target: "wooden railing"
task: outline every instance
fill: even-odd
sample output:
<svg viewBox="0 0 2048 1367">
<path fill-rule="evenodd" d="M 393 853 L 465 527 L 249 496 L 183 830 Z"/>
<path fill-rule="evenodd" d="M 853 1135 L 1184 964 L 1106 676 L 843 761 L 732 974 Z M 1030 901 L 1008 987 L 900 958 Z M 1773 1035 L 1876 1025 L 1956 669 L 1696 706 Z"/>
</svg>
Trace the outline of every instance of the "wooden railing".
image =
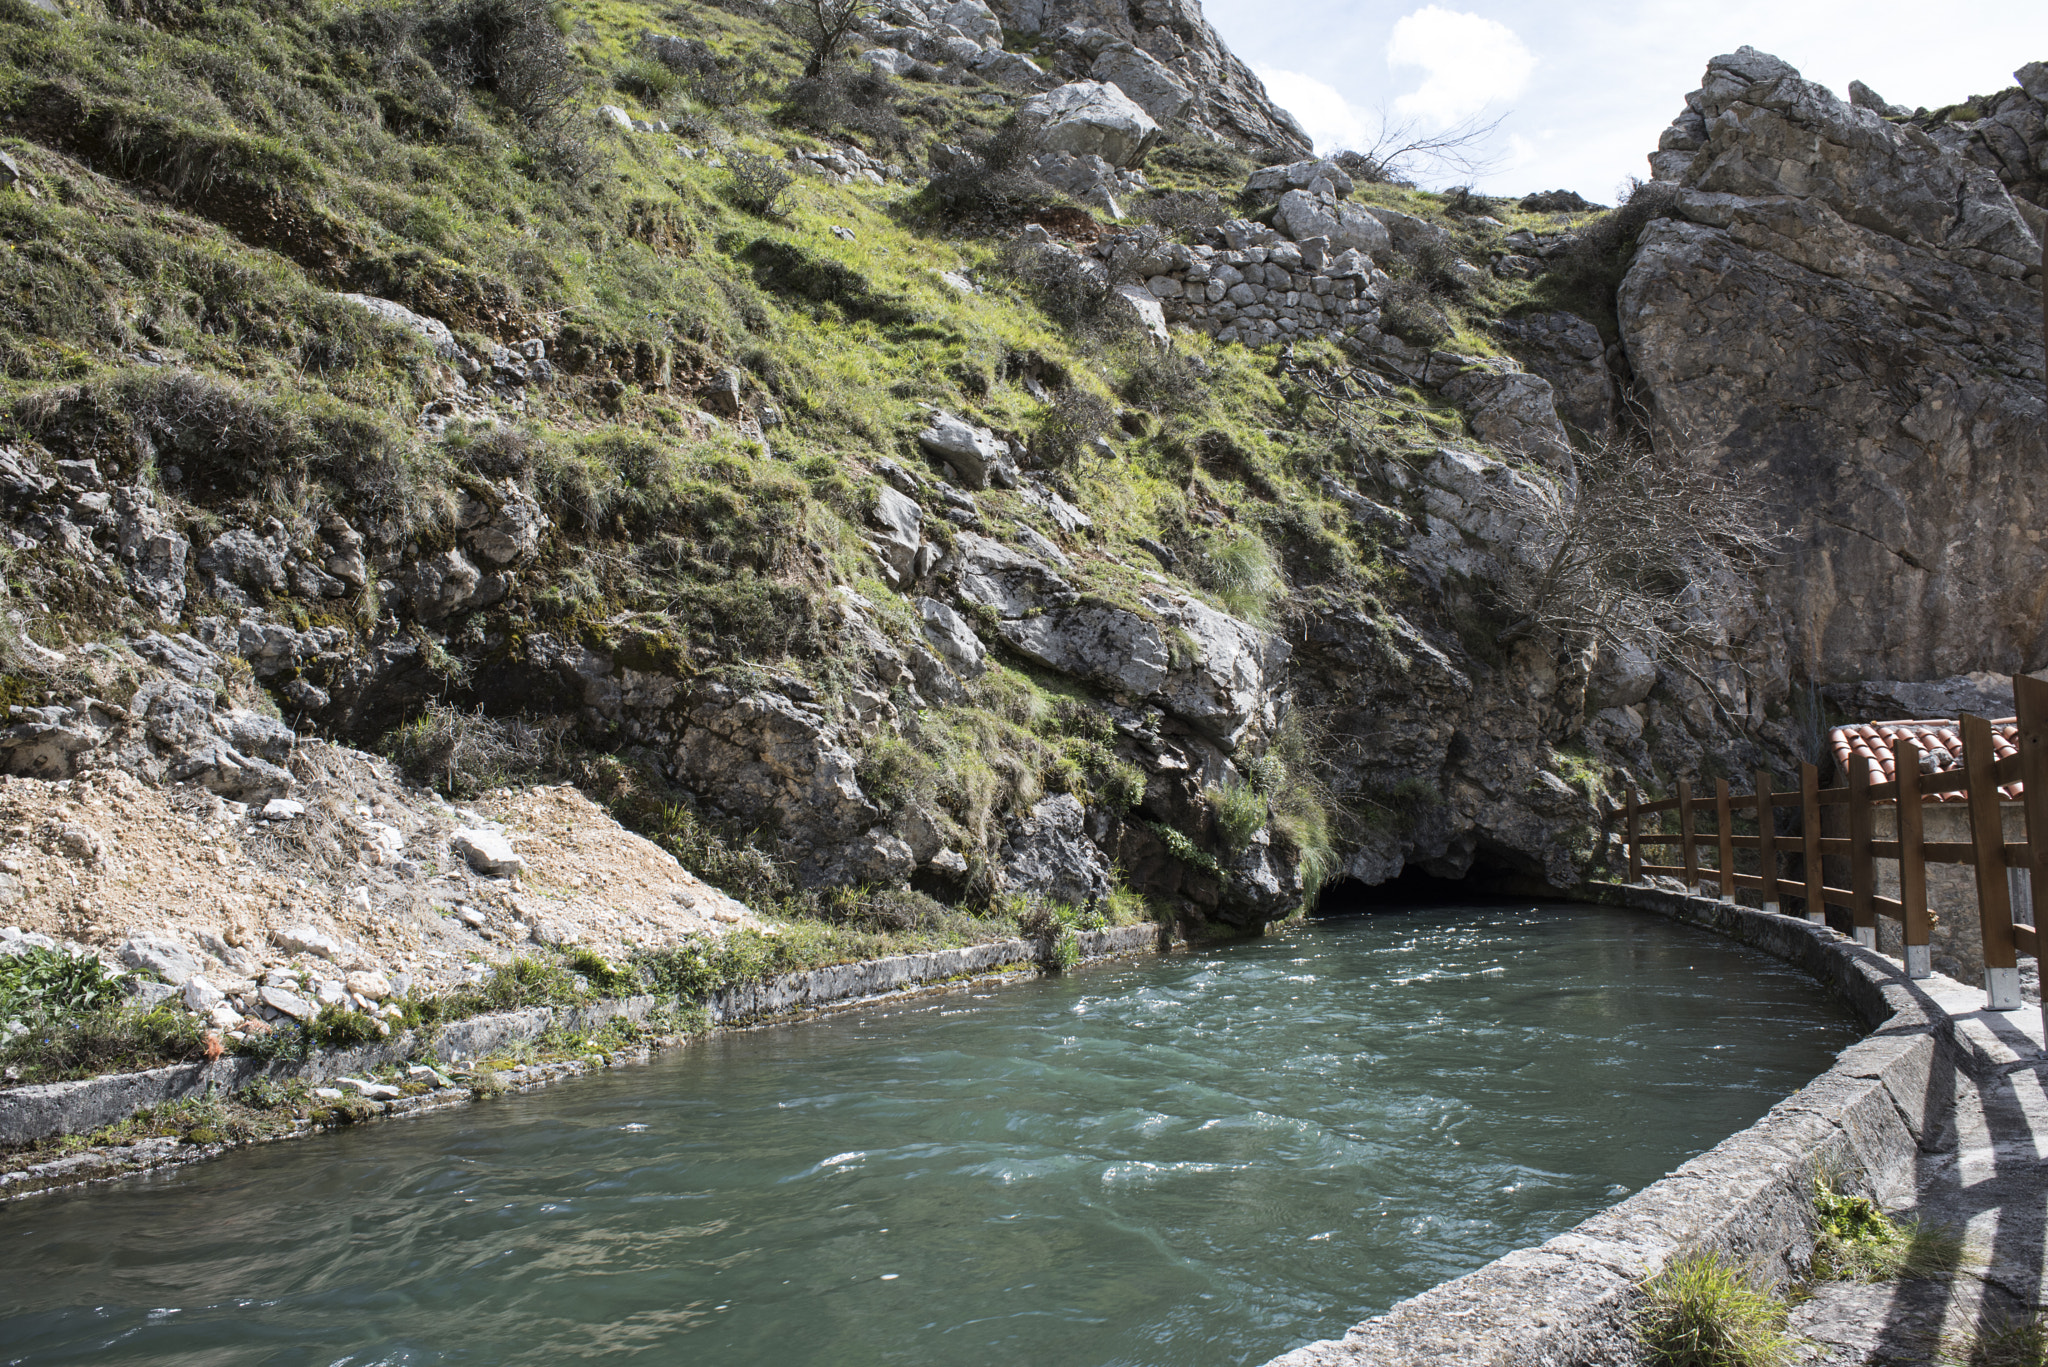
<svg viewBox="0 0 2048 1367">
<path fill-rule="evenodd" d="M 1931 975 L 1926 866 L 1945 863 L 1974 866 L 1989 1010 L 2012 1010 L 2020 1005 L 2016 955 L 2041 956 L 2036 927 L 2013 922 L 2007 870 L 2028 869 L 2033 907 L 2048 907 L 2048 857 L 2035 860 L 2034 849 L 2048 850 L 2048 682 L 2014 677 L 2018 753 L 1998 760 L 1990 721 L 1966 714 L 1961 720 L 1964 761 L 1960 768 L 1923 774 L 1920 745 L 1907 734 L 1894 739 L 1894 781 L 1871 784 L 1867 762 L 1851 762 L 1846 787 L 1822 789 L 1815 765 L 1802 764 L 1799 791 L 1773 791 L 1769 772 L 1757 771 L 1752 794 L 1734 795 L 1727 780 L 1717 780 L 1712 798 L 1696 796 L 1689 780 L 1679 780 L 1677 797 L 1642 803 L 1633 789 L 1619 814 L 1625 823 L 1629 881 L 1639 883 L 1654 875 L 1678 877 L 1694 892 L 1709 882 L 1727 902 L 1744 890 L 1758 893 L 1766 911 L 1778 911 L 1788 899 L 1800 903 L 1807 920 L 1825 925 L 1827 906 L 1847 911 L 1857 941 L 1875 949 L 1880 915 L 1902 923 L 1907 974 L 1918 979 Z M 1971 838 L 1967 841 L 1925 841 L 1922 804 L 1945 793 L 1964 793 Z M 2019 783 L 2027 840 L 2005 841 L 1999 788 Z M 1888 804 L 1897 807 L 1896 840 L 1873 838 L 1873 808 Z M 1877 894 L 1877 860 L 1897 861 L 1900 897 Z M 1846 806 L 1846 837 L 1823 835 L 1821 813 L 1828 806 Z M 1828 886 L 1823 879 L 1824 859 L 1831 855 L 1847 861 L 1849 887 Z M 1778 835 L 1773 814 L 1781 808 L 1799 812 L 1798 834 Z M 1678 864 L 1646 861 L 1645 850 L 1678 847 Z M 1758 873 L 1738 872 L 1736 851 L 1755 851 Z M 1780 860 L 1798 857 L 1802 878 L 1780 877 Z M 1710 810 L 1715 829 L 1702 836 L 1698 819 Z M 1756 833 L 1736 834 L 1737 817 L 1748 817 Z M 1676 832 L 1663 832 L 1666 814 L 1675 814 Z M 1654 817 L 1659 830 L 1645 833 L 1645 824 Z"/>
</svg>

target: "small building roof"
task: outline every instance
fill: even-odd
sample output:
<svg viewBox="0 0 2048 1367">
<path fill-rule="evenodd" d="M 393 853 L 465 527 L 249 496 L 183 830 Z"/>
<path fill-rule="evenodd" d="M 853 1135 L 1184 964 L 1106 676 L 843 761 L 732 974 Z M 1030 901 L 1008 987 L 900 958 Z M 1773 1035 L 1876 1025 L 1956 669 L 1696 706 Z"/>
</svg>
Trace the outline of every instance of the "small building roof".
<svg viewBox="0 0 2048 1367">
<path fill-rule="evenodd" d="M 1840 770 L 1846 776 L 1853 761 L 1868 764 L 1871 784 L 1889 782 L 1896 778 L 1893 745 L 1900 735 L 1911 737 L 1923 751 L 1922 773 L 1941 773 L 1963 767 L 1963 747 L 1959 722 L 1952 720 L 1897 720 L 1841 726 L 1831 732 L 1832 747 Z M 1992 719 L 1991 724 L 1995 760 L 2017 754 L 2017 718 Z M 1962 801 L 1968 795 L 1963 791 L 1928 795 L 1931 801 Z M 2018 799 L 2023 786 L 2015 782 L 1999 789 L 2003 799 Z"/>
</svg>

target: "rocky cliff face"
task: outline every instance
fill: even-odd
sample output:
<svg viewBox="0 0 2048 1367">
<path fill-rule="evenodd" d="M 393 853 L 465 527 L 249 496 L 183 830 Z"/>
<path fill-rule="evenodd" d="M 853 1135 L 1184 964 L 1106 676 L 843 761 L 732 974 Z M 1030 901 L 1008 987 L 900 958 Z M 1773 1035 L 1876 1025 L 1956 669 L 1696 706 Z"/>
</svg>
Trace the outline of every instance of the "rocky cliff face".
<svg viewBox="0 0 2048 1367">
<path fill-rule="evenodd" d="M 2039 196 L 2043 69 L 2030 66 L 1989 118 L 1932 132 L 1916 121 L 1842 101 L 1775 58 L 1748 49 L 1716 60 L 1651 159 L 1657 176 L 1676 190 L 1670 216 L 1648 227 L 1616 301 L 1623 342 L 1639 395 L 1680 449 L 1749 476 L 1771 492 L 1793 534 L 1768 588 L 1787 650 L 1777 663 L 1779 680 L 1928 679 L 1976 670 L 2031 671 L 2048 663 L 2048 554 L 2039 537 L 2048 490 L 2044 434 L 2040 212 L 2026 196 Z"/>
</svg>

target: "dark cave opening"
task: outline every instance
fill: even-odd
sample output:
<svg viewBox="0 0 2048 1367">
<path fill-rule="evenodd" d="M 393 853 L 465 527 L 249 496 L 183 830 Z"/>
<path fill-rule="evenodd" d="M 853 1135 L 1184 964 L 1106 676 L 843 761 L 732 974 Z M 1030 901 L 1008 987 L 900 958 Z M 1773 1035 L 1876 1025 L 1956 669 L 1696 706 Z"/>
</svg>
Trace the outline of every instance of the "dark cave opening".
<svg viewBox="0 0 2048 1367">
<path fill-rule="evenodd" d="M 1339 879 L 1321 890 L 1310 913 L 1314 919 L 1450 905 L 1476 905 L 1527 899 L 1526 871 L 1504 862 L 1491 860 L 1482 854 L 1461 877 L 1433 874 L 1420 865 L 1408 865 L 1393 879 L 1374 885 L 1355 878 Z"/>
</svg>

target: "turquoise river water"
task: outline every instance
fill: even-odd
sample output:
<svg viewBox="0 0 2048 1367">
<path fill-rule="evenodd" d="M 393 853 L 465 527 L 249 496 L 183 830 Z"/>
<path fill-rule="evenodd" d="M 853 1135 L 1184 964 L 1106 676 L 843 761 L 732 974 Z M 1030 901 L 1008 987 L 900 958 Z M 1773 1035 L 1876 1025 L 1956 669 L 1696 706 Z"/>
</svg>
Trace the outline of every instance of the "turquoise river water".
<svg viewBox="0 0 2048 1367">
<path fill-rule="evenodd" d="M 163 1175 L 0 1206 L 0 1362 L 124 1364 L 550 1364 L 620 1358 L 739 1367 L 1027 1364 L 1032 1367 L 1257 1363 L 1578 1222 L 1746 1125 L 1819 1071 L 1856 1032 L 1808 979 L 1760 954 L 1657 918 L 1586 907 L 1518 905 L 1386 912 L 1314 923 L 1277 938 L 864 1009 L 828 1021 L 725 1035 L 634 1067 L 470 1108 L 261 1148 Z"/>
</svg>

